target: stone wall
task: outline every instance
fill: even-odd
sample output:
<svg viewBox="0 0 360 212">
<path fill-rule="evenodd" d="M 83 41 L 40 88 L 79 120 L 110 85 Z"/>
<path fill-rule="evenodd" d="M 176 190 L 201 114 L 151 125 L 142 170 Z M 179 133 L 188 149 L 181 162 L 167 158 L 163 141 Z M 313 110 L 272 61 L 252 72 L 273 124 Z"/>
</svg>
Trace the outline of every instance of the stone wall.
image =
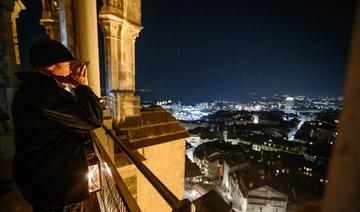
<svg viewBox="0 0 360 212">
<path fill-rule="evenodd" d="M 140 149 L 137 151 L 146 159 L 144 163 L 165 185 L 176 196 L 181 200 L 183 199 L 184 188 L 185 160 L 185 139 L 181 139 L 174 141 L 160 144 Z M 172 210 L 166 202 L 155 189 L 150 184 L 144 176 L 137 170 L 137 201 L 142 211 L 146 212 L 159 211 L 163 212 Z"/>
</svg>

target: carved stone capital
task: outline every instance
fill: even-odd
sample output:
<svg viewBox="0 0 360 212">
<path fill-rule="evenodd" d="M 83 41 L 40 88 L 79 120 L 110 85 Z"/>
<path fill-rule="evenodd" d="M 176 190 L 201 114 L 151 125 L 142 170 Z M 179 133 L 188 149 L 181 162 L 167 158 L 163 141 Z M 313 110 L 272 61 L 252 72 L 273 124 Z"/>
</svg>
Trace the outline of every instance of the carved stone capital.
<svg viewBox="0 0 360 212">
<path fill-rule="evenodd" d="M 120 38 L 121 23 L 108 20 L 105 20 L 101 21 L 101 24 L 103 31 L 105 37 Z"/>
<path fill-rule="evenodd" d="M 128 30 L 128 36 L 130 37 L 135 41 L 137 37 L 138 37 L 141 30 L 142 29 L 138 29 L 130 28 Z"/>
<path fill-rule="evenodd" d="M 42 0 L 42 15 L 41 19 L 50 19 L 57 20 L 58 18 L 58 12 L 57 10 L 58 4 L 56 0 Z"/>
<path fill-rule="evenodd" d="M 134 41 L 135 41 L 143 27 L 135 24 L 126 20 L 124 20 L 122 24 L 121 33 L 121 38 L 124 39 L 130 39 Z"/>
<path fill-rule="evenodd" d="M 121 9 L 123 8 L 123 4 L 122 0 L 103 0 L 103 4 L 104 6 L 108 6 L 116 8 Z"/>
<path fill-rule="evenodd" d="M 58 5 L 57 1 L 53 0 L 42 0 L 42 15 L 40 19 L 40 23 L 45 29 L 47 33 L 50 37 L 52 39 L 59 40 L 60 37 L 59 32 L 59 19 L 57 7 Z"/>
</svg>

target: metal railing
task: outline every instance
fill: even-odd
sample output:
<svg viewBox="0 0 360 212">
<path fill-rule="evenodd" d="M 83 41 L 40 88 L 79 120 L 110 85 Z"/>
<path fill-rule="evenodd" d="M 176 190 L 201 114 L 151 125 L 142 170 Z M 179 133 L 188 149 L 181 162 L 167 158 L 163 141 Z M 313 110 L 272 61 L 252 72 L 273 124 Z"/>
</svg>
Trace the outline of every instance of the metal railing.
<svg viewBox="0 0 360 212">
<path fill-rule="evenodd" d="M 128 158 L 137 168 L 153 186 L 166 202 L 167 202 L 174 212 L 190 212 L 191 208 L 191 204 L 189 200 L 185 199 L 184 200 L 180 200 L 160 181 L 141 161 L 130 149 L 129 147 L 122 142 L 120 140 L 116 135 L 114 135 L 113 131 L 105 126 L 103 128 L 108 136 L 110 136 L 116 145 L 118 145 Z M 126 187 L 119 174 L 116 170 L 115 166 L 107 155 L 108 161 L 112 164 L 108 164 L 111 169 L 112 165 L 114 170 L 115 168 L 116 173 L 112 172 L 114 177 L 119 177 L 120 179 L 115 180 L 116 184 L 121 183 Z M 101 149 L 105 151 L 102 147 L 100 142 L 97 139 L 96 144 L 100 150 Z M 101 152 L 101 155 L 108 154 L 105 152 Z M 127 188 L 126 189 L 130 196 L 131 195 Z M 126 200 L 124 204 L 127 204 Z M 130 211 L 134 211 L 131 208 Z M 123 186 L 119 186 L 120 188 Z"/>
<path fill-rule="evenodd" d="M 114 144 L 122 150 L 128 158 L 146 178 L 169 205 L 173 211 L 186 212 L 191 211 L 191 205 L 190 201 L 186 199 L 180 200 L 154 175 L 130 149 L 127 145 L 120 141 L 119 137 L 116 136 L 112 130 L 103 125 L 105 132 L 114 142 Z M 114 182 L 111 182 L 112 180 L 110 176 L 105 175 L 103 176 L 104 184 L 102 185 L 109 186 L 101 190 L 116 191 L 110 186 L 115 182 L 118 193 L 114 192 L 110 195 L 107 196 L 107 198 L 111 197 L 116 198 L 120 198 L 124 203 L 107 201 L 109 206 L 114 204 L 117 208 L 122 203 L 125 207 L 127 209 L 122 211 L 140 211 L 139 207 L 129 191 L 113 163 L 110 158 L 107 154 L 100 141 L 96 137 L 95 142 L 96 146 L 99 151 L 100 155 L 100 160 L 104 160 L 111 171 Z M 116 96 L 104 96 L 101 98 L 105 108 L 103 109 L 109 110 L 112 117 L 116 117 Z M 100 191 L 104 198 L 105 192 L 103 195 Z"/>
<path fill-rule="evenodd" d="M 102 188 L 97 194 L 100 210 L 103 212 L 139 212 L 141 211 L 136 201 L 131 194 L 121 177 L 116 168 L 114 164 L 108 155 L 101 143 L 95 135 L 94 137 L 95 145 L 95 149 L 101 163 L 101 180 Z"/>
</svg>

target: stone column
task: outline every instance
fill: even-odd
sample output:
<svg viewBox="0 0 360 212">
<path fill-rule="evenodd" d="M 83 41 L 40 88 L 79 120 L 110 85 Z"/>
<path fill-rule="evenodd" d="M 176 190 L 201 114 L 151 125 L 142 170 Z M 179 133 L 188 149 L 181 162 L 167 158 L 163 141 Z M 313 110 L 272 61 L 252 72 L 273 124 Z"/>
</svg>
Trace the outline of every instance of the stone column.
<svg viewBox="0 0 360 212">
<path fill-rule="evenodd" d="M 19 14 L 21 11 L 26 9 L 21 0 L 17 0 L 15 1 L 14 2 L 14 9 L 12 13 L 11 19 L 12 27 L 12 32 L 14 48 L 15 57 L 15 61 L 17 66 L 20 66 L 20 57 L 19 50 L 18 37 L 16 21 L 19 17 Z"/>
<path fill-rule="evenodd" d="M 140 98 L 134 95 L 135 93 L 135 40 L 142 28 L 141 26 L 127 20 L 122 1 L 105 1 L 100 11 L 99 18 L 103 29 L 104 35 L 105 61 L 106 83 L 106 87 L 107 95 L 113 95 L 117 102 L 115 111 L 113 115 L 115 123 L 118 124 L 124 123 L 126 118 L 140 116 Z"/>
<path fill-rule="evenodd" d="M 62 44 L 66 46 L 75 57 L 77 53 L 75 46 L 75 29 L 74 16 L 72 0 L 57 0 L 58 3 L 56 12 L 58 13 L 59 26 L 60 30 L 59 29 L 60 38 L 59 38 Z"/>
<path fill-rule="evenodd" d="M 7 110 L 10 110 L 11 101 L 18 83 L 14 74 L 19 69 L 20 61 L 18 49 L 18 43 L 16 27 L 16 18 L 18 18 L 18 15 L 21 10 L 25 9 L 25 7 L 20 0 L 15 1 L 11 0 L 0 0 L 0 13 L 2 14 L 0 17 L 0 44 L 1 42 L 0 49 L 0 104 L 4 104 Z"/>
<path fill-rule="evenodd" d="M 129 91 L 135 92 L 135 41 L 141 29 L 142 28 L 138 26 L 129 22 L 124 22 L 122 26 L 121 39 L 121 49 L 120 56 L 119 56 L 122 62 L 121 64 L 120 71 L 121 69 L 120 78 L 120 90 Z"/>
<path fill-rule="evenodd" d="M 119 89 L 120 105 L 118 106 L 120 111 L 120 125 L 124 122 L 127 117 L 136 116 L 140 116 L 140 97 L 135 95 L 135 40 L 138 36 L 141 29 L 141 27 L 127 21 L 123 22 L 121 32 L 121 45 L 120 43 L 121 50 L 119 53 L 119 57 L 121 62 L 119 69 L 120 70 L 119 77 L 120 80 L 119 85 Z"/>
<path fill-rule="evenodd" d="M 61 43 L 67 47 L 69 50 L 68 41 L 67 24 L 68 24 L 66 18 L 66 11 L 65 2 L 64 0 L 60 0 L 58 1 L 58 5 L 59 23 L 60 29 L 59 34 L 60 32 L 60 37 Z"/>
<path fill-rule="evenodd" d="M 56 2 L 57 1 L 49 0 L 42 0 L 42 16 L 40 19 L 40 25 L 42 25 L 45 29 L 46 33 L 48 34 L 50 38 L 56 40 L 60 40 L 59 27 L 59 21 L 57 8 L 58 6 Z"/>
<path fill-rule="evenodd" d="M 88 76 L 89 86 L 92 88 L 96 95 L 101 96 L 100 87 L 99 59 L 97 22 L 96 1 L 94 0 L 75 0 L 74 3 L 75 12 L 76 40 L 77 57 L 79 60 L 90 61 L 88 68 Z"/>
<path fill-rule="evenodd" d="M 106 79 L 106 91 L 107 95 L 114 90 L 118 90 L 120 86 L 119 81 L 119 72 L 117 71 L 120 64 L 120 59 L 118 54 L 120 45 L 120 41 L 119 34 L 120 36 L 121 23 L 119 20 L 107 19 L 101 19 L 100 18 L 104 36 L 105 71 Z"/>
</svg>

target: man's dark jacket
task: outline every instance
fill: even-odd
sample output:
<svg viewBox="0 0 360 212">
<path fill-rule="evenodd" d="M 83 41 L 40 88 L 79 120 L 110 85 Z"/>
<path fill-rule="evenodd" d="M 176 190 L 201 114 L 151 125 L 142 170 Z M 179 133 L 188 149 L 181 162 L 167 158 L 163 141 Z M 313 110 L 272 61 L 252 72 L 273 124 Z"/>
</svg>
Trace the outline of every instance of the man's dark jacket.
<svg viewBox="0 0 360 212">
<path fill-rule="evenodd" d="M 33 205 L 48 206 L 60 206 L 81 201 L 89 197 L 87 176 L 88 168 L 85 145 L 92 141 L 91 131 L 102 125 L 102 111 L 98 98 L 88 86 L 80 86 L 75 89 L 75 95 L 63 89 L 55 79 L 41 72 L 29 72 L 17 72 L 17 76 L 22 82 L 14 97 L 12 105 L 12 112 L 14 121 L 16 150 L 14 160 L 14 178 L 19 189 L 27 201 Z"/>
</svg>

